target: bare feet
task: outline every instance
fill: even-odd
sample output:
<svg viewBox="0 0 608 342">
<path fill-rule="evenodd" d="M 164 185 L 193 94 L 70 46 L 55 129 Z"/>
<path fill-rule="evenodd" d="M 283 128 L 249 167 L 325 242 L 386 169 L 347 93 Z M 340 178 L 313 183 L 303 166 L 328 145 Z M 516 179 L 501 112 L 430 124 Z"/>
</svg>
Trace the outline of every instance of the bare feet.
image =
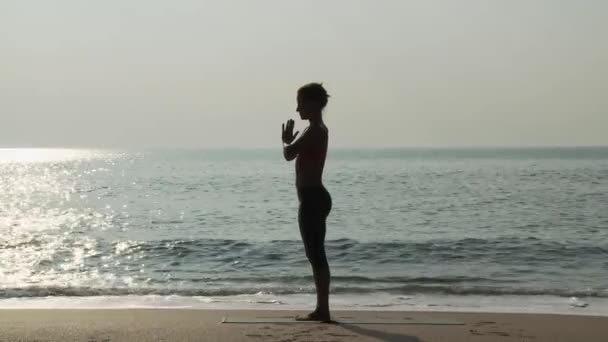
<svg viewBox="0 0 608 342">
<path fill-rule="evenodd" d="M 330 316 L 329 311 L 324 311 L 316 310 L 304 316 L 299 316 L 299 315 L 294 318 L 298 321 L 319 321 L 323 323 L 333 323 L 335 322 L 330 319 Z"/>
</svg>

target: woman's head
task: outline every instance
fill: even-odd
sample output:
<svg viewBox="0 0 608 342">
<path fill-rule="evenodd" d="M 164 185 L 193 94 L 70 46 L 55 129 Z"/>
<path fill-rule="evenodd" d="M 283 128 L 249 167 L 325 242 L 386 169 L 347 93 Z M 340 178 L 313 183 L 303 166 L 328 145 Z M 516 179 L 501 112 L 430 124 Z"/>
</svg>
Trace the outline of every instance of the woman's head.
<svg viewBox="0 0 608 342">
<path fill-rule="evenodd" d="M 310 83 L 299 88 L 297 95 L 297 111 L 300 115 L 302 119 L 307 120 L 320 116 L 322 111 L 325 107 L 327 105 L 329 96 L 322 84 L 318 83 Z"/>
</svg>

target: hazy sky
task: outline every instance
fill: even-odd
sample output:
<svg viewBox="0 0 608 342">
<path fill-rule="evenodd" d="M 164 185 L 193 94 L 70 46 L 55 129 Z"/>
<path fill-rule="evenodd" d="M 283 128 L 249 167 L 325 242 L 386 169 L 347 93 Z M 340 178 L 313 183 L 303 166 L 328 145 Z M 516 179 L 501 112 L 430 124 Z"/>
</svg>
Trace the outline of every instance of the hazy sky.
<svg viewBox="0 0 608 342">
<path fill-rule="evenodd" d="M 181 146 L 213 147 L 224 146 L 280 146 L 280 126 L 287 118 L 295 118 L 295 93 L 300 84 L 322 80 L 332 96 L 326 114 L 333 146 L 569 145 L 607 145 L 608 137 L 608 1 L 600 0 L 470 0 L 422 1 L 394 0 L 273 0 L 159 1 L 151 0 L 57 1 L 0 0 L 0 146 L 55 146 L 110 147 Z"/>
</svg>

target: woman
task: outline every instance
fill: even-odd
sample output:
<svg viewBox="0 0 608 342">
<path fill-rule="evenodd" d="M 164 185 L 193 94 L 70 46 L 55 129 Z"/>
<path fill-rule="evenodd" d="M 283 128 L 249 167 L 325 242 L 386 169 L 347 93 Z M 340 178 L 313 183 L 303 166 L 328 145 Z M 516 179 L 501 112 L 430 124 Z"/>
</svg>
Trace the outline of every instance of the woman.
<svg viewBox="0 0 608 342">
<path fill-rule="evenodd" d="M 305 316 L 298 316 L 296 320 L 309 320 L 330 322 L 329 300 L 330 271 L 325 252 L 324 242 L 326 231 L 326 219 L 331 209 L 332 203 L 331 196 L 322 184 L 322 175 L 328 147 L 328 130 L 322 119 L 322 112 L 327 104 L 329 96 L 321 84 L 312 83 L 299 88 L 297 95 L 297 110 L 302 120 L 309 120 L 309 126 L 302 134 L 298 140 L 294 141 L 299 132 L 293 133 L 294 121 L 290 119 L 282 126 L 283 154 L 287 162 L 295 159 L 296 185 L 299 202 L 298 220 L 301 236 L 304 244 L 306 255 L 312 267 L 317 296 L 316 310 Z"/>
</svg>

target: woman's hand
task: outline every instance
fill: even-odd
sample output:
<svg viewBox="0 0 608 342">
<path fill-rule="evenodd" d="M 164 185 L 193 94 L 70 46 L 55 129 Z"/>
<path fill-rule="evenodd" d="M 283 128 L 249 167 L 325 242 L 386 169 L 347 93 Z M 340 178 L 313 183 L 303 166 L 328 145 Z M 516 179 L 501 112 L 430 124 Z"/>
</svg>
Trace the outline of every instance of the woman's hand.
<svg viewBox="0 0 608 342">
<path fill-rule="evenodd" d="M 294 135 L 293 131 L 294 127 L 294 120 L 290 119 L 285 123 L 287 124 L 282 124 L 282 141 L 286 144 L 291 144 L 295 139 L 299 133 L 299 131 L 297 131 Z"/>
</svg>

